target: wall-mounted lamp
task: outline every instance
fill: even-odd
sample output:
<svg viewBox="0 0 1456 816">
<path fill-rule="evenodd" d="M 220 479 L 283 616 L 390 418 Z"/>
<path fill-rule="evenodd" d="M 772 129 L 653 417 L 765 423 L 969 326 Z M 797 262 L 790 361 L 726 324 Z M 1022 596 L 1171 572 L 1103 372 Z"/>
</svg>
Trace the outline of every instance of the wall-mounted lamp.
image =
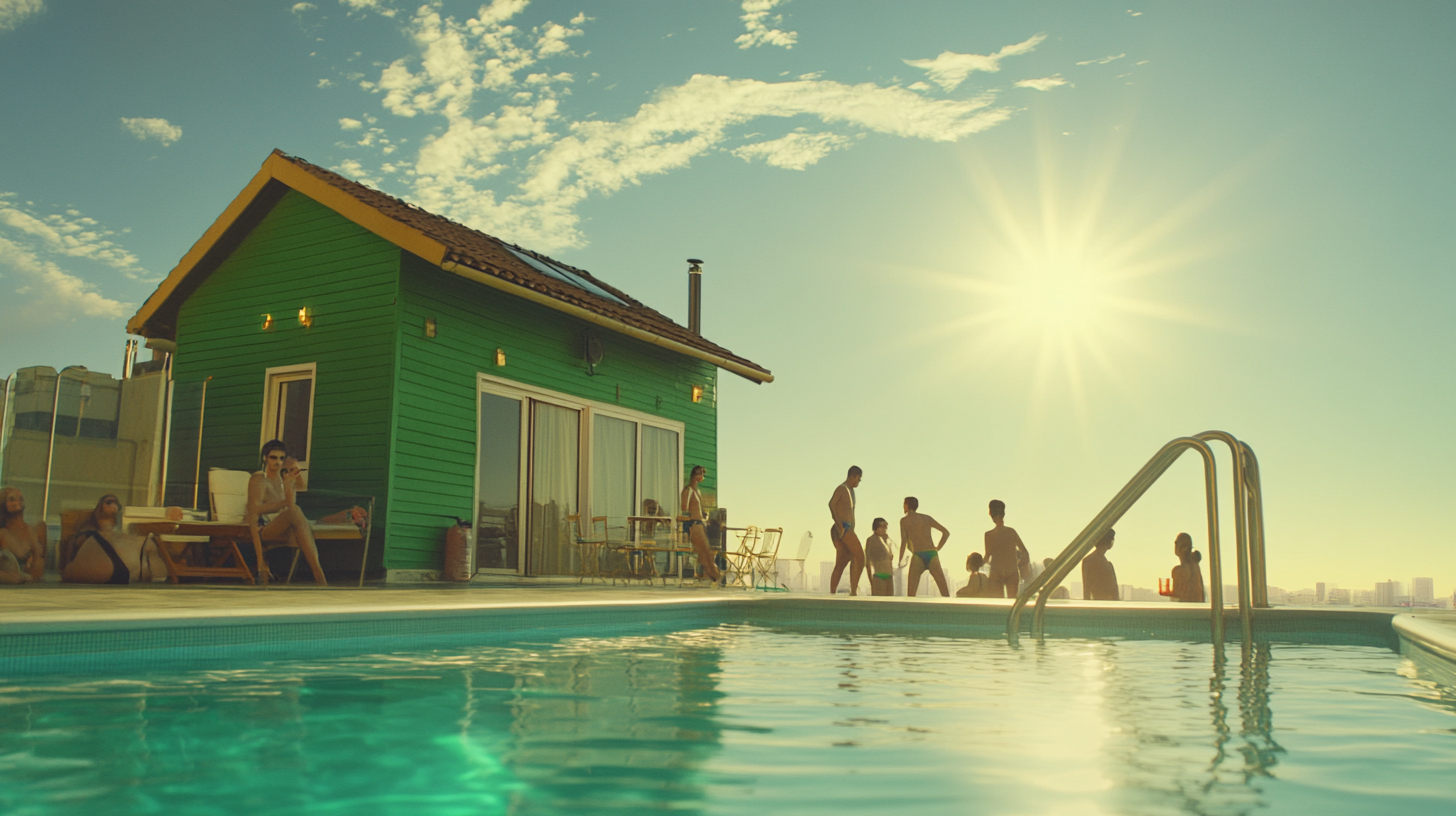
<svg viewBox="0 0 1456 816">
<path fill-rule="evenodd" d="M 273 319 L 271 314 L 262 314 L 263 320 L 262 329 L 266 331 L 272 328 L 273 324 Z"/>
<path fill-rule="evenodd" d="M 310 308 L 308 307 L 299 308 L 298 317 L 300 325 L 306 328 L 310 328 L 313 322 L 314 316 Z"/>
<path fill-rule="evenodd" d="M 506 365 L 506 356 L 503 349 L 497 348 L 495 352 L 495 362 L 498 367 L 502 367 Z"/>
<path fill-rule="evenodd" d="M 437 324 L 435 318 L 432 317 L 425 320 L 425 336 L 431 338 L 436 337 L 437 333 Z"/>
<path fill-rule="evenodd" d="M 691 391 L 691 397 L 693 403 L 700 403 L 703 396 L 704 390 L 703 386 L 697 385 L 693 385 Z"/>
</svg>

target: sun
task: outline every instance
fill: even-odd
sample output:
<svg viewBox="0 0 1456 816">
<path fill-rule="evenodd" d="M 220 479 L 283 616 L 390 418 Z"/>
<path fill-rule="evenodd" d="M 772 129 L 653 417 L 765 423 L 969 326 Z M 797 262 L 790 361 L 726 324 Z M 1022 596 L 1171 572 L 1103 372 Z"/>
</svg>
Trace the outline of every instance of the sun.
<svg viewBox="0 0 1456 816">
<path fill-rule="evenodd" d="M 1080 420 L 1086 390 L 1093 377 L 1125 387 L 1141 362 L 1158 355 L 1165 331 L 1173 324 L 1212 324 L 1195 307 L 1169 300 L 1165 276 L 1217 251 L 1184 234 L 1211 196 L 1196 193 L 1162 207 L 1137 211 L 1121 205 L 1110 190 L 1118 188 L 1116 151 L 1083 163 L 1092 169 L 1074 182 L 1061 178 L 1054 148 L 1036 149 L 1033 165 L 1019 177 L 1005 163 L 993 169 L 975 163 L 967 166 L 966 229 L 955 236 L 954 267 L 917 271 L 950 316 L 926 328 L 908 342 L 932 345 L 967 368 L 995 364 L 1021 375 L 1032 391 L 1033 407 L 1048 408 L 1053 401 L 1068 401 Z"/>
</svg>

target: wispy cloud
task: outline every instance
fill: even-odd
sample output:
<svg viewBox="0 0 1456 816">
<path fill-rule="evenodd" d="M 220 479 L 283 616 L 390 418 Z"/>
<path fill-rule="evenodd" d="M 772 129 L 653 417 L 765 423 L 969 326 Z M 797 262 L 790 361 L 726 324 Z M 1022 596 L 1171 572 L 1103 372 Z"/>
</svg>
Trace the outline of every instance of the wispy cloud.
<svg viewBox="0 0 1456 816">
<path fill-rule="evenodd" d="M 1126 57 L 1125 53 L 1107 56 L 1100 58 L 1076 62 L 1078 66 L 1094 65 L 1100 65 L 1107 64 Z"/>
<path fill-rule="evenodd" d="M 296 14 L 300 14 L 311 11 L 316 10 L 317 6 L 315 4 L 308 2 L 298 2 L 293 5 L 290 10 Z"/>
<path fill-rule="evenodd" d="M 383 0 L 339 0 L 340 4 L 344 6 L 351 12 L 374 12 L 386 17 L 394 17 L 398 11 Z"/>
<path fill-rule="evenodd" d="M 786 32 L 778 28 L 783 22 L 782 15 L 772 13 L 774 8 L 783 4 L 788 0 L 742 0 L 742 20 L 745 26 L 746 32 L 735 39 L 740 49 L 747 49 L 767 44 L 790 49 L 797 43 L 798 32 Z"/>
<path fill-rule="evenodd" d="M 43 0 L 0 0 L 0 32 L 13 30 L 30 18 L 42 12 L 45 8 Z"/>
<path fill-rule="evenodd" d="M 946 51 L 932 59 L 903 60 L 907 65 L 925 70 L 930 80 L 948 91 L 956 89 L 972 72 L 994 73 L 999 71 L 1002 58 L 1029 53 L 1046 38 L 1044 34 L 1038 34 L 1020 43 L 1005 46 L 994 54 L 984 55 Z"/>
<path fill-rule="evenodd" d="M 608 195 L 656 175 L 687 167 L 697 157 L 722 151 L 780 168 L 802 170 L 869 133 L 949 143 L 1010 119 L 1014 109 L 997 105 L 994 91 L 958 98 L 930 98 L 899 85 L 848 84 L 811 76 L 779 82 L 701 74 L 653 93 L 636 111 L 615 120 L 575 119 L 567 111 L 576 74 L 548 64 L 576 56 L 571 45 L 584 36 L 585 17 L 531 27 L 513 24 L 525 0 L 497 0 L 470 19 L 461 22 L 428 5 L 420 8 L 404 25 L 416 54 L 388 62 L 374 80 L 362 79 L 359 86 L 379 96 L 383 109 L 406 121 L 429 115 L 443 120 L 412 155 L 381 161 L 404 140 L 390 141 L 384 125 L 369 128 L 350 149 L 367 148 L 380 154 L 372 165 L 365 156 L 349 157 L 336 168 L 368 184 L 399 186 L 413 203 L 490 233 L 546 251 L 585 244 L 576 210 L 589 197 Z M 1032 49 L 1041 36 L 1003 49 L 994 59 Z M 770 131 L 761 138 L 749 130 Z"/>
<path fill-rule="evenodd" d="M 1049 77 L 1037 78 L 1021 80 L 1014 83 L 1015 87 L 1031 89 L 1041 91 L 1048 91 L 1054 88 L 1070 84 L 1059 73 Z"/>
<path fill-rule="evenodd" d="M 801 171 L 816 163 L 831 151 L 848 147 L 851 141 L 849 137 L 831 133 L 812 133 L 794 132 L 780 138 L 743 146 L 732 150 L 733 155 L 746 161 L 762 160 L 770 166 Z"/>
<path fill-rule="evenodd" d="M 146 272 L 138 266 L 136 257 L 108 238 L 116 234 L 75 210 L 41 216 L 19 203 L 13 193 L 0 193 L 0 278 L 4 278 L 6 286 L 33 306 L 63 306 L 58 315 L 121 318 L 129 305 L 102 295 L 95 286 L 62 267 L 60 260 L 70 265 L 78 261 L 99 263 L 120 270 L 129 278 L 138 279 Z"/>
<path fill-rule="evenodd" d="M 161 118 L 121 118 L 120 123 L 125 130 L 140 140 L 156 139 L 165 147 L 181 139 L 183 134 L 182 129 Z"/>
</svg>

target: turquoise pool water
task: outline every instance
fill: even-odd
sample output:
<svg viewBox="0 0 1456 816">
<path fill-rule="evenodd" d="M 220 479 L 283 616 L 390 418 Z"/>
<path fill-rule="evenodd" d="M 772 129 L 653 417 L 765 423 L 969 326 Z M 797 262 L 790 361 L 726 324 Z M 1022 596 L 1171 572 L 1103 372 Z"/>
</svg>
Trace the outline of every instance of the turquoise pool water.
<svg viewBox="0 0 1456 816">
<path fill-rule="evenodd" d="M 154 672 L 96 679 L 41 675 L 0 682 L 0 813 L 27 814 L 585 814 L 663 810 L 709 814 L 1009 813 L 1042 814 L 1449 813 L 1456 809 L 1456 687 L 1387 649 L 1349 646 L 1230 646 L 1221 663 L 1208 643 L 1058 639 L 1012 651 L 1003 641 L 851 634 L 805 634 L 741 625 L 723 625 L 650 636 L 598 637 Z"/>
</svg>

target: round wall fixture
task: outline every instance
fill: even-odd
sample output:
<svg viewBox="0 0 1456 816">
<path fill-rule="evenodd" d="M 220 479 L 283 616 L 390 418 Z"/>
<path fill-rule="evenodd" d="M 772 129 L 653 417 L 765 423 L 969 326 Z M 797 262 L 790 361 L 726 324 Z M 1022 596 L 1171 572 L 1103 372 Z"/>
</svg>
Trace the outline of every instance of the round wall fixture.
<svg viewBox="0 0 1456 816">
<path fill-rule="evenodd" d="M 600 338 L 593 333 L 588 332 L 583 335 L 582 342 L 582 354 L 589 367 L 589 374 L 595 374 L 594 367 L 602 362 L 604 355 L 604 346 Z"/>
</svg>

